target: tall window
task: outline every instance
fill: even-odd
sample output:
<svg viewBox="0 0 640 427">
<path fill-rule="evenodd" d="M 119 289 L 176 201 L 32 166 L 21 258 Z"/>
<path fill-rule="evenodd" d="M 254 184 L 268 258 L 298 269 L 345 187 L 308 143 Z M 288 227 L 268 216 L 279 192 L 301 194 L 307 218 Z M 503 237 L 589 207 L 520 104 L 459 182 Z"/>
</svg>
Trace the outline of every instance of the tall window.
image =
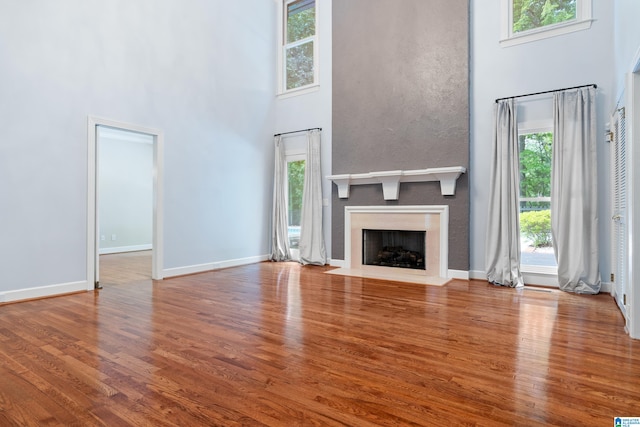
<svg viewBox="0 0 640 427">
<path fill-rule="evenodd" d="M 590 28 L 591 20 L 591 0 L 502 0 L 503 16 L 503 24 L 501 45 L 507 46 Z"/>
<path fill-rule="evenodd" d="M 526 266 L 549 267 L 557 267 L 551 240 L 551 173 L 553 133 L 547 131 L 531 133 L 521 133 L 519 137 L 520 159 L 520 222 L 521 244 L 521 265 Z"/>
<path fill-rule="evenodd" d="M 288 215 L 289 221 L 288 228 L 289 242 L 293 257 L 298 258 L 299 251 L 300 228 L 302 200 L 304 185 L 304 180 L 305 164 L 304 155 L 287 156 L 288 203 Z"/>
<path fill-rule="evenodd" d="M 281 58 L 281 65 L 282 71 L 280 87 L 281 93 L 309 87 L 317 84 L 317 51 L 316 20 L 316 7 L 315 0 L 283 0 L 283 24 Z"/>
</svg>

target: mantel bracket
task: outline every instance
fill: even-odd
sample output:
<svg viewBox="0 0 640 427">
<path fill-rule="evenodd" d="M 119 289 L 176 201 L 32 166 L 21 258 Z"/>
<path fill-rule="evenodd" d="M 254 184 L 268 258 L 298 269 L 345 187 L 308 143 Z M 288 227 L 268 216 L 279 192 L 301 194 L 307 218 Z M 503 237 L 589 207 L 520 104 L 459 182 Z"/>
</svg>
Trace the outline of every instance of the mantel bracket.
<svg viewBox="0 0 640 427">
<path fill-rule="evenodd" d="M 419 182 L 440 181 L 441 193 L 444 196 L 455 195 L 456 186 L 456 182 L 460 175 L 466 172 L 466 168 L 461 166 L 452 167 L 432 168 L 416 170 L 409 170 L 405 171 L 401 170 L 384 171 L 355 174 L 344 174 L 327 176 L 327 178 L 335 183 L 338 189 L 338 194 L 339 198 L 349 198 L 350 185 L 378 184 L 382 184 L 384 200 L 398 200 L 400 183 L 403 182 Z"/>
</svg>

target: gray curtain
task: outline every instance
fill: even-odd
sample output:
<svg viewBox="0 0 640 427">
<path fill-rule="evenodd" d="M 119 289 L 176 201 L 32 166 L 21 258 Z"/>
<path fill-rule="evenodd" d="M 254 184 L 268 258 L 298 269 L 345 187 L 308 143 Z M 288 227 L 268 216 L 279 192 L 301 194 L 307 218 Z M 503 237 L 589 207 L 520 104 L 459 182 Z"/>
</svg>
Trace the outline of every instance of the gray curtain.
<svg viewBox="0 0 640 427">
<path fill-rule="evenodd" d="M 287 165 L 284 146 L 281 136 L 276 136 L 274 141 L 275 147 L 274 179 L 272 225 L 271 261 L 285 261 L 291 259 L 288 235 L 288 217 L 287 194 Z"/>
<path fill-rule="evenodd" d="M 595 294 L 600 291 L 601 284 L 598 263 L 598 241 L 596 136 L 595 89 L 591 87 L 554 93 L 554 138 L 552 159 L 551 198 L 551 214 L 552 240 L 558 264 L 558 278 L 560 290 L 569 292 Z"/>
<path fill-rule="evenodd" d="M 487 280 L 497 285 L 521 288 L 524 284 L 520 268 L 519 194 L 520 179 L 519 168 L 519 154 L 516 109 L 514 99 L 499 100 L 494 107 L 495 126 L 494 131 L 494 143 L 490 183 L 490 191 L 486 243 L 486 264 Z"/>
<path fill-rule="evenodd" d="M 326 256 L 323 232 L 322 227 L 322 200 L 320 150 L 320 130 L 313 130 L 308 132 L 307 151 L 306 156 L 303 197 L 301 213 L 301 225 L 299 246 L 300 260 L 301 264 L 307 264 L 324 265 L 326 262 Z"/>
</svg>

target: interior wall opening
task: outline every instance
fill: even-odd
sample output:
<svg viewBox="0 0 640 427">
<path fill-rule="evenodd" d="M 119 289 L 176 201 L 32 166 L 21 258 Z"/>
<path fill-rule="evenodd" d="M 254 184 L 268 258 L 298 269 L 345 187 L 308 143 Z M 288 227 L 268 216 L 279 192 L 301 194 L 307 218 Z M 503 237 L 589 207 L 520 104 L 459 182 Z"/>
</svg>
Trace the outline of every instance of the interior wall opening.
<svg viewBox="0 0 640 427">
<path fill-rule="evenodd" d="M 97 215 L 98 247 L 101 285 L 142 280 L 147 280 L 151 278 L 153 224 L 153 149 L 154 139 L 152 135 L 99 125 L 97 130 Z"/>
<path fill-rule="evenodd" d="M 164 277 L 163 264 L 163 226 L 164 222 L 163 207 L 163 153 L 164 135 L 162 130 L 90 116 L 87 123 L 88 138 L 87 227 L 87 290 L 100 289 L 100 261 L 101 241 L 103 251 L 111 251 L 121 253 L 134 253 L 136 249 L 151 250 L 151 279 L 160 280 Z M 146 243 L 129 237 L 140 234 L 138 230 L 130 230 L 125 227 L 118 228 L 112 224 L 112 229 L 101 228 L 101 184 L 100 180 L 101 158 L 101 145 L 108 145 L 102 139 L 103 133 L 107 133 L 110 138 L 133 144 L 147 144 L 147 148 L 138 147 L 139 151 L 147 153 L 143 156 L 147 165 L 151 161 L 151 194 L 145 192 L 146 208 L 142 209 L 142 216 L 147 216 L 149 209 L 148 200 L 151 196 L 151 247 Z M 133 168 L 137 162 L 122 157 L 136 157 L 132 155 L 120 152 L 118 156 L 123 163 L 117 163 L 111 172 L 115 179 L 126 182 L 128 175 L 141 172 Z M 120 205 L 120 209 L 128 209 L 133 202 L 130 195 Z M 116 188 L 114 197 L 118 197 L 129 189 Z M 148 189 L 149 168 L 143 173 L 146 177 L 144 186 Z M 152 144 L 151 159 L 148 156 L 148 144 Z M 126 185 L 133 186 L 130 181 Z M 123 166 L 128 163 L 128 169 Z M 148 225 L 141 228 L 148 229 Z M 146 277 L 148 281 L 148 267 Z"/>
</svg>

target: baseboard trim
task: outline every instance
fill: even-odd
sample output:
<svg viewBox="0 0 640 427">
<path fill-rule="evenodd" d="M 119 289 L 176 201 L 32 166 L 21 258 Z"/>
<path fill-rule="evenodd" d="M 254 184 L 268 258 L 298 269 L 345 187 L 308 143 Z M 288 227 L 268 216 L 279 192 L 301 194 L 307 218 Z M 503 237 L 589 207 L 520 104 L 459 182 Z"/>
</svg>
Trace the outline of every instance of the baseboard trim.
<svg viewBox="0 0 640 427">
<path fill-rule="evenodd" d="M 126 246 L 107 248 L 103 248 L 99 249 L 99 255 L 108 254 L 131 252 L 148 250 L 152 250 L 152 244 L 145 244 L 143 245 L 136 245 Z"/>
<path fill-rule="evenodd" d="M 558 288 L 558 284 L 557 275 L 553 274 L 543 273 L 523 272 L 522 274 L 525 285 L 534 285 L 549 287 L 553 287 Z M 469 273 L 470 279 L 477 280 L 482 280 L 487 281 L 487 276 L 486 272 L 478 270 L 471 270 Z"/>
<path fill-rule="evenodd" d="M 612 283 L 608 282 L 601 282 L 601 286 L 600 293 L 608 293 L 613 297 L 615 298 L 615 288 Z"/>
<path fill-rule="evenodd" d="M 271 256 L 267 255 L 262 255 L 258 256 L 236 259 L 214 262 L 203 264 L 181 267 L 171 268 L 163 270 L 163 277 L 167 278 L 187 275 L 201 273 L 220 269 L 252 264 L 269 260 Z"/>
<path fill-rule="evenodd" d="M 536 285 L 541 286 L 558 288 L 558 281 L 557 274 L 538 273 L 532 272 L 523 272 L 522 274 L 525 285 Z"/>
<path fill-rule="evenodd" d="M 541 273 L 533 273 L 527 272 L 522 274 L 526 285 L 536 285 L 548 287 L 559 288 L 558 284 L 557 275 L 552 275 Z M 612 296 L 615 295 L 615 289 L 612 283 L 606 282 L 601 282 L 601 293 L 610 293 Z M 487 280 L 486 272 L 477 270 L 473 270 L 469 272 L 470 274 L 470 279 Z"/>
<path fill-rule="evenodd" d="M 345 262 L 344 260 L 336 259 L 329 259 L 329 265 L 333 267 L 344 268 L 344 264 Z"/>
<path fill-rule="evenodd" d="M 469 276 L 470 271 L 449 269 L 448 272 L 448 278 L 452 279 L 469 280 L 470 274 Z"/>
<path fill-rule="evenodd" d="M 0 292 L 0 303 L 4 303 L 21 301 L 56 296 L 83 291 L 87 291 L 88 287 L 86 281 L 80 281 L 76 282 L 73 282 L 29 288 Z"/>
<path fill-rule="evenodd" d="M 487 280 L 487 277 L 486 272 L 478 270 L 470 270 L 469 273 L 469 279 L 474 280 Z"/>
</svg>

